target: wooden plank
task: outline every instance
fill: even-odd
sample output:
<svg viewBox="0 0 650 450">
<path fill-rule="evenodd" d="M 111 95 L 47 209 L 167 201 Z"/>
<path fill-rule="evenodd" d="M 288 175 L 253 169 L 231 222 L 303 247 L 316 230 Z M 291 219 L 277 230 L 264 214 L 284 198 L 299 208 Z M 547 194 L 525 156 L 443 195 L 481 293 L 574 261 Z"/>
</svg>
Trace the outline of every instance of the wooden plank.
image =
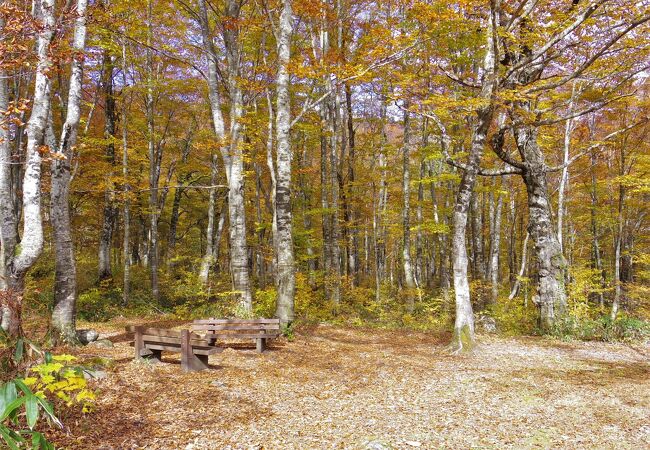
<svg viewBox="0 0 650 450">
<path fill-rule="evenodd" d="M 275 324 L 279 324 L 279 319 L 272 318 L 270 319 L 198 319 L 193 321 L 194 324 Z"/>
<path fill-rule="evenodd" d="M 142 339 L 146 342 L 152 342 L 174 344 L 180 344 L 180 338 L 173 337 L 159 336 L 154 336 L 145 334 Z M 209 345 L 207 341 L 203 339 L 199 339 L 191 338 L 191 345 L 201 346 L 205 346 Z"/>
<path fill-rule="evenodd" d="M 205 331 L 236 330 L 274 330 L 279 331 L 279 325 L 275 324 L 258 324 L 254 325 L 226 324 L 221 325 L 205 324 L 192 324 L 191 329 L 197 331 Z"/>
<path fill-rule="evenodd" d="M 175 353 L 179 353 L 181 350 L 180 344 L 179 346 L 173 346 L 167 345 L 150 343 L 152 344 L 146 344 L 145 352 L 149 349 L 154 350 L 167 351 Z M 192 347 L 193 353 L 197 355 L 209 355 L 219 353 L 224 349 L 220 347 Z"/>
<path fill-rule="evenodd" d="M 216 333 L 212 334 L 208 334 L 206 337 L 207 340 L 213 340 L 215 337 L 220 338 L 228 338 L 249 339 L 264 338 L 268 339 L 272 339 L 277 338 L 280 334 L 264 333 L 245 333 L 247 334 L 239 333 Z"/>
<path fill-rule="evenodd" d="M 180 352 L 180 345 L 176 346 L 162 344 L 148 343 L 146 345 L 146 349 L 167 351 L 176 353 Z"/>
<path fill-rule="evenodd" d="M 135 328 L 140 328 L 143 334 L 153 336 L 157 336 L 176 337 L 180 339 L 180 331 L 160 328 L 154 328 L 143 326 L 131 326 L 125 327 L 128 332 L 135 332 Z M 200 339 L 200 336 L 192 332 L 192 337 Z"/>
</svg>

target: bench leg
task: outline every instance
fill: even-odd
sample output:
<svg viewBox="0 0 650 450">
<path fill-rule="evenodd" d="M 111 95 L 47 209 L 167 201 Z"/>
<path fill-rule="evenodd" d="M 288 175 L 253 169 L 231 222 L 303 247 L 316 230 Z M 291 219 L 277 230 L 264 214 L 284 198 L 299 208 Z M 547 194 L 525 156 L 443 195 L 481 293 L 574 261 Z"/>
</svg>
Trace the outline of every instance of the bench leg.
<svg viewBox="0 0 650 450">
<path fill-rule="evenodd" d="M 256 349 L 258 353 L 263 353 L 266 347 L 266 338 L 259 338 L 257 339 L 256 340 Z"/>
<path fill-rule="evenodd" d="M 134 342 L 134 350 L 135 354 L 134 356 L 135 360 L 141 360 L 143 355 L 143 350 L 145 349 L 144 344 L 142 329 L 142 327 L 135 327 Z"/>
<path fill-rule="evenodd" d="M 190 340 L 190 334 L 189 330 L 181 330 L 181 367 L 184 372 L 189 372 L 202 370 L 208 368 L 208 355 L 194 355 Z"/>
</svg>

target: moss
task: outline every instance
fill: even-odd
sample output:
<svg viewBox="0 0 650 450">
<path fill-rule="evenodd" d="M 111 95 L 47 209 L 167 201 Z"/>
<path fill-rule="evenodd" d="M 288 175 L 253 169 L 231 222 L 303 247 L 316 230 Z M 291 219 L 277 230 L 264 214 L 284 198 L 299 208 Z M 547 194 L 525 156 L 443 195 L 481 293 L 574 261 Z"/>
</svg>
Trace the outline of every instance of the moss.
<svg viewBox="0 0 650 450">
<path fill-rule="evenodd" d="M 465 353 L 473 351 L 476 346 L 476 343 L 472 332 L 469 325 L 464 325 L 460 330 L 456 329 L 453 336 L 452 340 L 449 346 L 449 350 L 453 353 Z"/>
</svg>

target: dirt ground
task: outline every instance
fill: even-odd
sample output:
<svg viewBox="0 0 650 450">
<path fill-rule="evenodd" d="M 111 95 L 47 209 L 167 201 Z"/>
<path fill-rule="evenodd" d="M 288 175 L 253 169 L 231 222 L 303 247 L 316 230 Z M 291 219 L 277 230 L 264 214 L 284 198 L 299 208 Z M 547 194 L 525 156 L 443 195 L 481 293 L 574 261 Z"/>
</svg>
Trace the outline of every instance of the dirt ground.
<svg viewBox="0 0 650 450">
<path fill-rule="evenodd" d="M 504 338 L 481 335 L 481 348 L 472 356 L 452 356 L 445 352 L 444 337 L 419 333 L 378 331 L 321 326 L 300 330 L 293 341 L 277 340 L 266 353 L 256 354 L 252 345 L 210 356 L 211 370 L 187 374 L 181 372 L 178 354 L 163 354 L 163 364 L 134 362 L 127 335 L 120 332 L 126 323 L 100 326 L 100 331 L 116 344 L 113 348 L 86 347 L 76 351 L 82 360 L 96 356 L 109 357 L 115 361 L 106 378 L 92 382 L 99 392 L 95 412 L 68 420 L 69 431 L 51 436 L 63 448 L 96 449 L 405 449 L 600 448 L 633 449 L 650 448 L 650 347 L 617 344 L 556 342 L 538 338 Z"/>
</svg>

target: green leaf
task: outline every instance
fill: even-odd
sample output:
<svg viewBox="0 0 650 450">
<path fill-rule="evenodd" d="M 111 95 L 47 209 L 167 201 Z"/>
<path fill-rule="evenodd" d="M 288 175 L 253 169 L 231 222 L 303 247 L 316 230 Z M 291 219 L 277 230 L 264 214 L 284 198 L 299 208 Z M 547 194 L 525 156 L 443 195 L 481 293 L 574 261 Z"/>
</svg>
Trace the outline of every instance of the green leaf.
<svg viewBox="0 0 650 450">
<path fill-rule="evenodd" d="M 30 395 L 26 397 L 25 407 L 27 423 L 31 431 L 34 427 L 38 419 L 39 412 L 38 401 L 36 395 Z"/>
<path fill-rule="evenodd" d="M 11 430 L 10 430 L 6 427 L 4 425 L 0 424 L 0 434 L 11 450 L 19 450 L 19 446 L 17 445 L 21 442 L 25 442 L 23 441 L 16 440 L 11 434 Z"/>
<path fill-rule="evenodd" d="M 33 450 L 54 450 L 55 447 L 48 441 L 42 433 L 38 432 L 32 432 L 32 446 Z"/>
<path fill-rule="evenodd" d="M 23 338 L 19 338 L 16 343 L 14 356 L 14 360 L 16 363 L 20 363 L 23 357 L 24 347 L 24 343 Z"/>
<path fill-rule="evenodd" d="M 0 417 L 0 422 L 4 421 L 7 417 L 9 417 L 25 402 L 26 398 L 26 397 L 22 396 L 20 397 L 15 399 L 15 400 L 8 404 Z"/>
<path fill-rule="evenodd" d="M 47 414 L 48 418 L 56 425 L 61 428 L 63 428 L 63 425 L 61 421 L 55 415 L 51 403 L 46 400 L 36 396 L 36 398 L 38 402 L 43 409 Z"/>
<path fill-rule="evenodd" d="M 9 381 L 0 388 L 0 415 L 4 415 L 7 406 L 17 398 L 17 392 L 16 387 L 13 381 Z"/>
<path fill-rule="evenodd" d="M 26 385 L 22 379 L 17 378 L 13 380 L 14 382 L 22 392 L 26 395 L 33 395 L 33 393 L 30 388 Z"/>
</svg>

